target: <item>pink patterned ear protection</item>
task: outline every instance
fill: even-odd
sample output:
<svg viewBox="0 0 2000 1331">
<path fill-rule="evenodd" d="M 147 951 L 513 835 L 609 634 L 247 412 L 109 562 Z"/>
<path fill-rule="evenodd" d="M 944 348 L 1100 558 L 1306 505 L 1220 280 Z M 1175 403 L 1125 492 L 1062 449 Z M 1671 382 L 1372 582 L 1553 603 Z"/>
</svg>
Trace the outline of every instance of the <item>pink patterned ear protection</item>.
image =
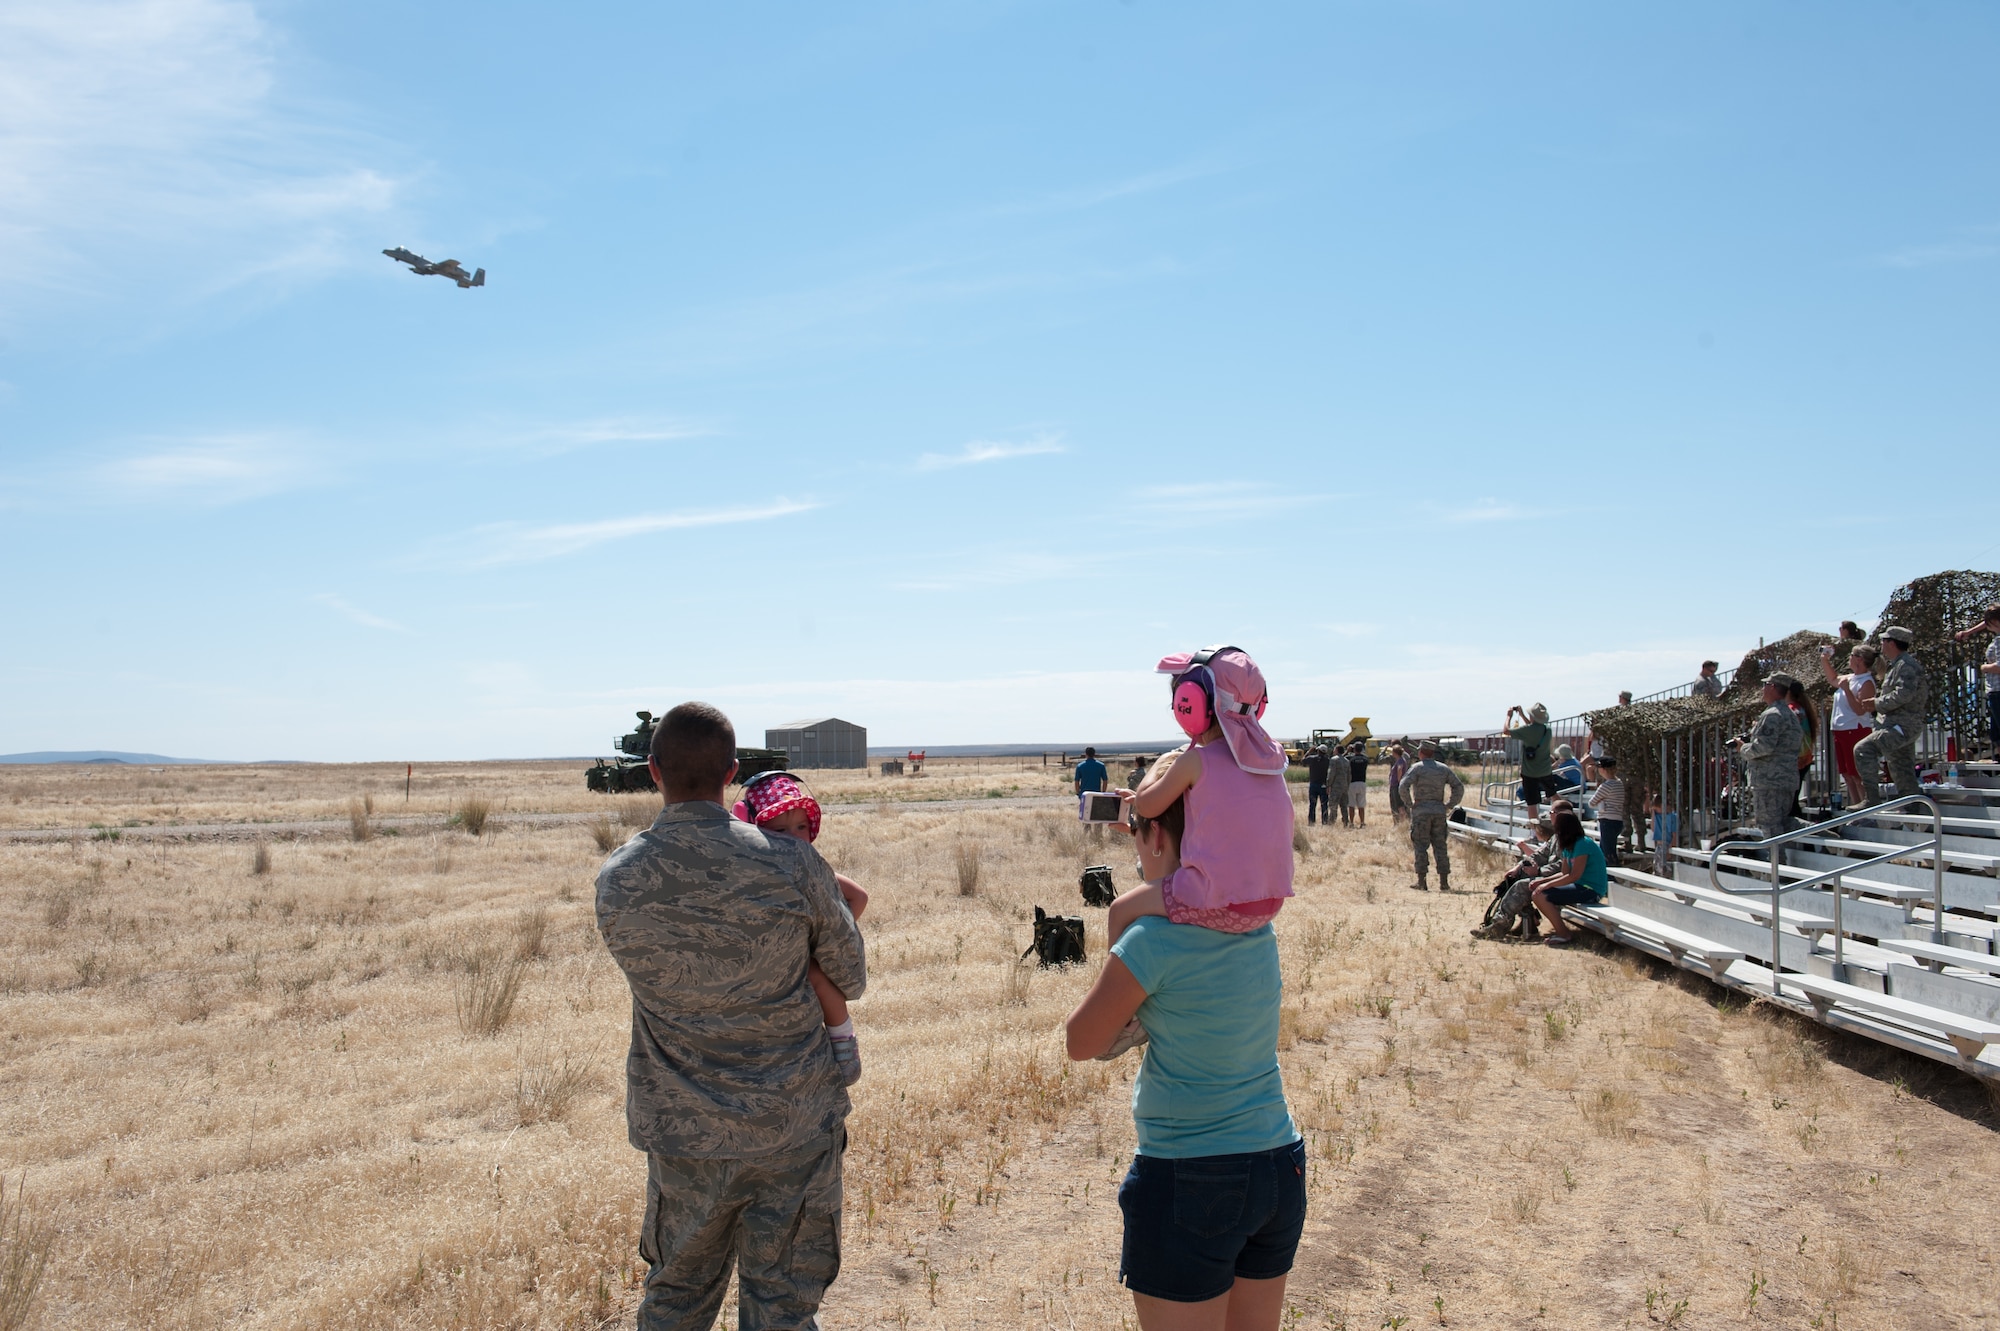
<svg viewBox="0 0 2000 1331">
<path fill-rule="evenodd" d="M 1198 738 L 1209 730 L 1215 719 L 1215 685 L 1213 675 L 1206 663 L 1221 652 L 1243 650 L 1230 645 L 1219 645 L 1205 648 L 1193 655 L 1189 668 L 1171 679 L 1172 710 L 1179 727 L 1192 738 Z M 1268 700 L 1262 696 L 1253 706 L 1246 705 L 1243 709 L 1261 720 Z"/>
</svg>

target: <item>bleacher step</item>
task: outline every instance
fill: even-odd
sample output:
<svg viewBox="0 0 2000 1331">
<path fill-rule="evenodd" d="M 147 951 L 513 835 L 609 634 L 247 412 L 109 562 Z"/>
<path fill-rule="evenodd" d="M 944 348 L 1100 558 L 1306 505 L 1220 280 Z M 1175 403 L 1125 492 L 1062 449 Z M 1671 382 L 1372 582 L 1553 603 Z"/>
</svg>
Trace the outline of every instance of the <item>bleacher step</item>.
<svg viewBox="0 0 2000 1331">
<path fill-rule="evenodd" d="M 1976 1060 L 1987 1045 L 2000 1042 L 2000 1025 L 1955 1013 L 1818 976 L 1787 973 L 1779 977 L 1781 984 L 1807 992 L 1817 1010 L 1843 1005 L 1887 1018 L 1920 1030 L 1944 1035 L 1963 1059 Z"/>
</svg>

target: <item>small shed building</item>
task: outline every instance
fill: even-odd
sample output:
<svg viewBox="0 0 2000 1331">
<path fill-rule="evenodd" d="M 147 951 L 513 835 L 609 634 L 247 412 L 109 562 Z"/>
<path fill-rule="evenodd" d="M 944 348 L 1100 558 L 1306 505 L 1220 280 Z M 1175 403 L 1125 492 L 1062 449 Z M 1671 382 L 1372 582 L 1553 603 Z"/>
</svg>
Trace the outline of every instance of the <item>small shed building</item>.
<svg viewBox="0 0 2000 1331">
<path fill-rule="evenodd" d="M 867 764 L 867 732 L 865 727 L 836 718 L 829 717 L 794 721 L 766 731 L 765 747 L 785 751 L 788 766 L 797 769 L 824 768 L 865 768 Z"/>
</svg>

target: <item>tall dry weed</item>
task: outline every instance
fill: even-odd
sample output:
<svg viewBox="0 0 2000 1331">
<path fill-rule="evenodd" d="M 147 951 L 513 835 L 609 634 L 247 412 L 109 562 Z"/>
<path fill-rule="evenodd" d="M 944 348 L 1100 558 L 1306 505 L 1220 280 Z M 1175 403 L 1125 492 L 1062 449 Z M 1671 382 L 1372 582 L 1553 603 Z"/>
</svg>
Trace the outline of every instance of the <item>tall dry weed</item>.
<svg viewBox="0 0 2000 1331">
<path fill-rule="evenodd" d="M 460 969 L 454 977 L 454 999 L 457 1022 L 462 1033 L 470 1037 L 492 1037 L 505 1028 L 512 1016 L 529 961 L 517 955 L 501 958 L 485 953 L 475 953 L 461 959 Z"/>
<path fill-rule="evenodd" d="M 268 843 L 259 839 L 253 850 L 249 872 L 253 876 L 267 875 L 271 869 L 271 858 Z"/>
<path fill-rule="evenodd" d="M 431 868 L 436 875 L 444 875 L 449 873 L 453 864 L 452 848 L 448 841 L 436 837 L 433 841 L 433 848 Z"/>
<path fill-rule="evenodd" d="M 491 803 L 483 797 L 469 796 L 460 802 L 454 820 L 469 833 L 476 837 L 483 835 L 488 826 L 492 811 Z"/>
<path fill-rule="evenodd" d="M 0 1331 L 16 1331 L 27 1326 L 34 1311 L 41 1280 L 55 1242 L 55 1226 L 52 1219 L 31 1209 L 27 1203 L 24 1180 L 13 1188 L 11 1199 L 4 1175 L 0 1175 Z"/>
<path fill-rule="evenodd" d="M 597 1081 L 594 1065 L 576 1058 L 565 1048 L 555 1054 L 543 1049 L 532 1062 L 524 1062 L 516 1077 L 516 1106 L 518 1122 L 522 1125 L 559 1121 L 567 1117 L 578 1097 L 595 1086 Z"/>
<path fill-rule="evenodd" d="M 514 928 L 515 940 L 514 957 L 522 961 L 530 961 L 540 957 L 544 950 L 549 917 L 547 907 L 539 902 L 520 911 L 516 918 Z"/>
<path fill-rule="evenodd" d="M 353 841 L 360 843 L 370 841 L 373 835 L 373 829 L 369 819 L 369 810 L 361 798 L 354 798 L 349 801 L 348 811 L 351 837 Z"/>
<path fill-rule="evenodd" d="M 600 852 L 608 853 L 618 848 L 624 840 L 620 827 L 607 816 L 601 816 L 587 825 L 592 841 Z"/>
<path fill-rule="evenodd" d="M 658 798 L 642 795 L 631 795 L 619 799 L 616 806 L 618 821 L 621 826 L 631 828 L 648 828 L 657 817 L 662 806 Z"/>
<path fill-rule="evenodd" d="M 979 843 L 971 841 L 960 841 L 955 848 L 955 862 L 959 895 L 968 897 L 977 894 L 982 864 L 982 850 Z"/>
</svg>

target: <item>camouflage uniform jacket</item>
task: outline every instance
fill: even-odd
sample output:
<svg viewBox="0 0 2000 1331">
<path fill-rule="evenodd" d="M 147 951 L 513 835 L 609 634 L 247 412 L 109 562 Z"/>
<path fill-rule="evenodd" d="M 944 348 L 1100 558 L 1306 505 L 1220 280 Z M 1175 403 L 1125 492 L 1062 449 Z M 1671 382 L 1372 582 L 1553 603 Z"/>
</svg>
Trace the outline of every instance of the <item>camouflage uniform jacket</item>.
<svg viewBox="0 0 2000 1331">
<path fill-rule="evenodd" d="M 1788 705 L 1781 701 L 1769 706 L 1761 713 L 1738 752 L 1754 781 L 1763 773 L 1778 779 L 1790 773 L 1796 781 L 1796 767 L 1803 740 L 1801 727 Z"/>
<path fill-rule="evenodd" d="M 1900 726 L 1903 734 L 1912 739 L 1918 736 L 1924 725 L 1927 700 L 1927 683 L 1923 669 L 1913 654 L 1905 651 L 1888 669 L 1874 700 L 1878 728 Z"/>
<path fill-rule="evenodd" d="M 791 1149 L 838 1126 L 850 1108 L 806 969 L 812 959 L 848 998 L 860 997 L 867 978 L 862 940 L 826 862 L 807 842 L 766 834 L 711 801 L 668 804 L 651 827 L 607 858 L 596 880 L 598 930 L 627 978 L 634 999 L 627 1067 L 628 1140 L 641 1151 L 681 1158 L 751 1158 Z"/>
<path fill-rule="evenodd" d="M 1462 803 L 1464 796 L 1464 783 L 1450 767 L 1432 758 L 1415 763 L 1404 776 L 1400 787 L 1403 798 L 1414 811 L 1439 812 Z"/>
<path fill-rule="evenodd" d="M 1344 753 L 1329 754 L 1327 788 L 1329 800 L 1336 803 L 1344 802 L 1351 782 L 1351 766 Z"/>
</svg>

